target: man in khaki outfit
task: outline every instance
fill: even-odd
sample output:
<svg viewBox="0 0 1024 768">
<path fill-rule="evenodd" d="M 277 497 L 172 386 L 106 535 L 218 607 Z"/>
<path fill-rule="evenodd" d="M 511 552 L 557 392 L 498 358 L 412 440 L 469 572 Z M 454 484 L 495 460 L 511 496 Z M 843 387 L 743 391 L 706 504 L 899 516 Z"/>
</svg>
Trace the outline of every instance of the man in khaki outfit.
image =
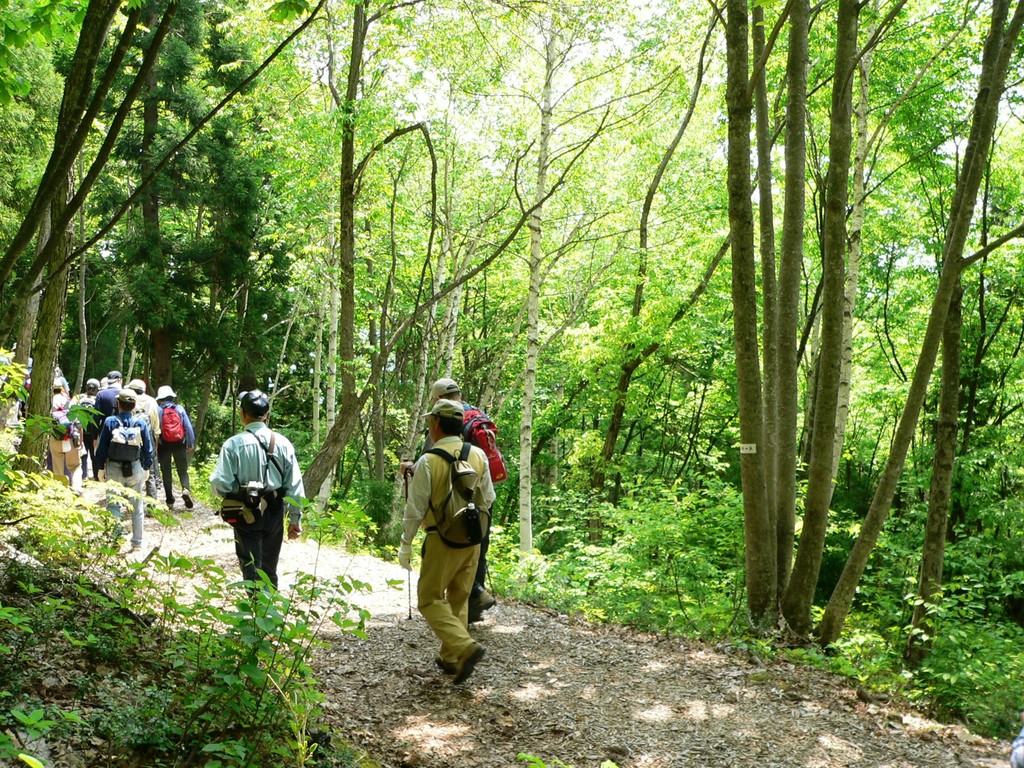
<svg viewBox="0 0 1024 768">
<path fill-rule="evenodd" d="M 442 508 L 451 486 L 449 463 L 442 457 L 425 452 L 417 461 L 409 489 L 404 518 L 402 542 L 399 552 L 399 562 L 407 570 L 411 570 L 412 543 L 420 527 L 426 531 L 417 594 L 418 609 L 442 643 L 436 664 L 458 684 L 467 679 L 484 655 L 484 648 L 473 640 L 468 631 L 468 604 L 474 581 L 480 550 L 480 545 L 461 548 L 449 547 L 438 535 L 432 510 Z M 439 399 L 427 415 L 429 435 L 434 447 L 457 456 L 462 448 L 463 405 L 449 399 Z M 486 456 L 480 448 L 471 445 L 468 460 L 478 477 L 474 501 L 479 509 L 490 509 L 495 497 Z"/>
</svg>

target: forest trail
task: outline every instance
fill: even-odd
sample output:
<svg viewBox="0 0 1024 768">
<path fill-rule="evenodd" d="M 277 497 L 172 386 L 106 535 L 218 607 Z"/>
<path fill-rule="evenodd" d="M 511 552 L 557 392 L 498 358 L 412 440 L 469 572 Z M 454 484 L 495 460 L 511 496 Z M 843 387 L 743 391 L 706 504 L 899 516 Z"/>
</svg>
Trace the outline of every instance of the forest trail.
<svg viewBox="0 0 1024 768">
<path fill-rule="evenodd" d="M 892 768 L 952 766 L 1006 767 L 1009 742 L 983 739 L 958 726 L 943 725 L 884 703 L 864 703 L 849 680 L 785 662 L 760 662 L 744 654 L 686 641 L 591 624 L 504 599 L 471 631 L 488 652 L 468 682 L 455 686 L 433 664 L 438 644 L 413 605 L 410 619 L 406 572 L 395 564 L 302 540 L 284 544 L 280 587 L 285 591 L 299 570 L 329 579 L 341 574 L 369 584 L 373 591 L 352 596 L 352 602 L 371 611 L 366 640 L 342 634 L 331 624 L 321 633 L 328 646 L 312 663 L 324 687 L 326 720 L 386 768 L 507 768 L 526 764 L 516 756 L 527 752 L 554 766 L 558 760 L 576 768 L 596 768 L 609 759 L 622 768 L 706 768 L 758 765 L 763 768 Z M 199 503 L 191 516 L 177 512 L 181 526 L 165 526 L 147 517 L 145 547 L 211 557 L 226 570 L 237 569 L 230 528 Z"/>
</svg>

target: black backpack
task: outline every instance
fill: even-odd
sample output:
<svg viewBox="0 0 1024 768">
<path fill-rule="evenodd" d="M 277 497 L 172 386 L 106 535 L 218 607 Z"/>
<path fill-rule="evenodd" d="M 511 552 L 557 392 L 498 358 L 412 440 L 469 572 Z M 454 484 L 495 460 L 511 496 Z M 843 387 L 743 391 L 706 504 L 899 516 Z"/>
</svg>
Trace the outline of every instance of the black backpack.
<svg viewBox="0 0 1024 768">
<path fill-rule="evenodd" d="M 476 508 L 474 501 L 474 495 L 479 476 L 468 460 L 471 448 L 470 442 L 463 442 L 462 449 L 457 457 L 442 449 L 432 448 L 427 452 L 444 458 L 449 466 L 449 491 L 439 509 L 434 509 L 431 500 L 431 509 L 435 518 L 435 526 L 427 530 L 436 530 L 444 543 L 453 548 L 465 548 L 480 544 L 488 531 L 490 520 L 489 511 Z"/>
</svg>

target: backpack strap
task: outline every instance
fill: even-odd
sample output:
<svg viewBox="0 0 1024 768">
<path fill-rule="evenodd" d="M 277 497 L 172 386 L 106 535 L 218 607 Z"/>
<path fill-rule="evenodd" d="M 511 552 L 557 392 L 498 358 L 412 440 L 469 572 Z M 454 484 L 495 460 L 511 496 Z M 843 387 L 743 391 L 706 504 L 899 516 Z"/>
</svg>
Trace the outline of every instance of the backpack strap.
<svg viewBox="0 0 1024 768">
<path fill-rule="evenodd" d="M 439 448 L 432 448 L 426 451 L 426 453 L 442 457 L 446 460 L 450 468 L 455 462 L 457 458 L 462 461 L 466 461 L 469 457 L 471 446 L 469 442 L 464 440 L 460 451 L 457 457 L 449 452 Z"/>
<path fill-rule="evenodd" d="M 269 477 L 269 464 L 272 462 L 284 479 L 284 471 L 280 464 L 278 463 L 274 454 L 276 443 L 276 433 L 270 429 L 271 436 L 268 444 L 264 444 L 255 434 L 251 433 L 257 444 L 262 448 L 266 455 L 267 463 L 264 464 L 263 471 L 263 480 L 265 488 Z M 280 489 L 273 489 L 275 492 Z"/>
<path fill-rule="evenodd" d="M 447 506 L 448 500 L 454 493 L 454 488 L 451 473 L 452 467 L 457 459 L 461 461 L 467 461 L 470 453 L 471 445 L 468 441 L 463 441 L 458 457 L 440 448 L 430 448 L 426 453 L 439 456 L 445 459 L 448 465 L 449 475 L 448 479 L 449 489 L 442 506 Z M 433 500 L 432 495 L 428 505 L 431 512 L 435 511 L 433 507 Z M 426 531 L 436 530 L 436 526 L 432 526 Z"/>
</svg>

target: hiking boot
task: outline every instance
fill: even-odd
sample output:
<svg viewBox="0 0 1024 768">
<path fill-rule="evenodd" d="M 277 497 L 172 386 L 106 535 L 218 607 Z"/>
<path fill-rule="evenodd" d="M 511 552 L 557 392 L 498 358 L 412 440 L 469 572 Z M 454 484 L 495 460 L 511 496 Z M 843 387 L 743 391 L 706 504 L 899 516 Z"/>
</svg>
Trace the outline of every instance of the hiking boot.
<svg viewBox="0 0 1024 768">
<path fill-rule="evenodd" d="M 446 675 L 454 675 L 458 672 L 458 667 L 456 663 L 447 662 L 440 657 L 435 657 L 435 665 Z"/>
<path fill-rule="evenodd" d="M 462 682 L 469 678 L 477 664 L 481 661 L 485 654 L 485 650 L 483 646 L 476 643 L 467 656 L 457 664 L 455 675 L 452 682 L 457 684 Z"/>
<path fill-rule="evenodd" d="M 166 499 L 168 510 L 172 509 L 175 503 L 175 497 L 171 496 Z"/>
<path fill-rule="evenodd" d="M 468 624 L 478 623 L 483 620 L 483 612 L 490 609 L 496 605 L 496 599 L 485 589 L 481 589 L 470 597 L 468 608 Z"/>
<path fill-rule="evenodd" d="M 190 490 L 186 488 L 182 490 L 182 499 L 184 504 L 187 509 L 193 509 L 194 503 L 190 493 Z"/>
</svg>

